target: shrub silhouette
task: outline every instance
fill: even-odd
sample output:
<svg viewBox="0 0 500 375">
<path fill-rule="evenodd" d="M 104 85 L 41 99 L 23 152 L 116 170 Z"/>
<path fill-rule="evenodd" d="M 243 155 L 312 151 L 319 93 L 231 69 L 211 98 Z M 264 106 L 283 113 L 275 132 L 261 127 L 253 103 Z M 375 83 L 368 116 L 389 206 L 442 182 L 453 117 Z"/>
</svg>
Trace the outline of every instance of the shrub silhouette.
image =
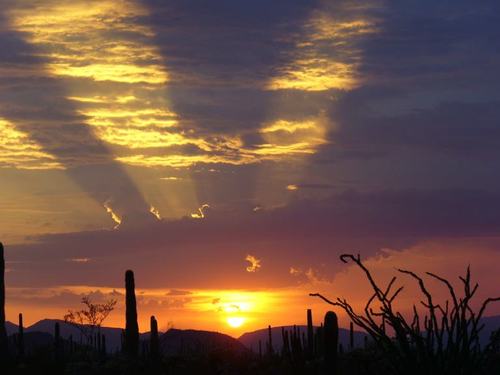
<svg viewBox="0 0 500 375">
<path fill-rule="evenodd" d="M 478 313 L 473 311 L 471 304 L 479 284 L 472 285 L 469 266 L 466 275 L 459 277 L 463 287 L 463 292 L 460 296 L 450 282 L 444 278 L 429 272 L 425 274 L 445 285 L 449 293 L 449 299 L 443 304 L 436 303 L 423 278 L 411 271 L 399 269 L 399 273 L 407 275 L 416 280 L 423 295 L 422 305 L 426 314 L 421 315 L 414 304 L 412 317 L 410 321 L 394 308 L 394 301 L 403 289 L 402 285 L 394 290 L 396 278 L 394 276 L 385 288 L 380 287 L 375 281 L 371 273 L 362 262 L 359 255 L 345 254 L 339 257 L 345 263 L 352 262 L 363 271 L 373 291 L 362 313 L 357 312 L 344 297 L 332 301 L 318 293 L 310 294 L 344 310 L 353 323 L 365 330 L 372 338 L 378 351 L 382 354 L 389 372 L 395 374 L 477 374 L 485 366 L 490 345 L 482 351 L 479 344 L 479 333 L 483 327 L 480 322 L 486 308 L 491 302 L 500 301 L 500 298 L 488 298 L 481 303 Z M 386 330 L 387 325 L 392 332 L 393 338 Z M 378 307 L 373 306 L 377 303 Z"/>
<path fill-rule="evenodd" d="M 82 310 L 76 311 L 72 310 L 68 310 L 68 313 L 64 317 L 65 322 L 76 327 L 86 339 L 88 345 L 92 345 L 94 341 L 98 350 L 101 343 L 96 336 L 96 330 L 98 335 L 103 322 L 114 309 L 117 301 L 113 299 L 111 299 L 101 304 L 92 302 L 90 296 L 82 296 L 81 303 L 85 306 Z"/>
</svg>

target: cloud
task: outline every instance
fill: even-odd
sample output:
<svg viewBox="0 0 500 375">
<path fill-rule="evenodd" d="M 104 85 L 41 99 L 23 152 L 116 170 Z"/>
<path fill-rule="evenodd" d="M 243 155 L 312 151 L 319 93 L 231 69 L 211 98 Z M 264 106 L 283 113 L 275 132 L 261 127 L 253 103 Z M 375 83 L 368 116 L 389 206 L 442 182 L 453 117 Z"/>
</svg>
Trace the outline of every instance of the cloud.
<svg viewBox="0 0 500 375">
<path fill-rule="evenodd" d="M 337 120 L 346 125 L 336 133 L 337 146 L 336 151 L 339 155 L 357 152 L 370 152 L 377 157 L 402 155 L 402 147 L 407 151 L 420 152 L 431 152 L 439 156 L 460 157 L 489 158 L 498 156 L 498 128 L 495 124 L 500 116 L 499 103 L 495 101 L 481 102 L 468 102 L 464 101 L 444 102 L 428 108 L 415 109 L 407 113 L 395 114 L 389 114 L 372 111 L 353 111 L 356 106 L 368 104 L 369 97 L 356 99 L 347 99 L 340 102 L 336 112 Z"/>
<path fill-rule="evenodd" d="M 171 289 L 173 290 L 169 290 L 169 293 L 168 291 L 167 295 L 172 296 L 183 296 L 192 294 L 192 292 L 191 291 L 181 290 Z"/>
<path fill-rule="evenodd" d="M 161 220 L 161 215 L 158 209 L 151 205 L 150 209 L 150 213 L 151 213 L 159 220 Z"/>
<path fill-rule="evenodd" d="M 310 267 L 318 277 L 329 279 L 342 267 L 337 260 L 338 255 L 347 251 L 359 252 L 365 257 L 373 255 L 384 248 L 403 249 L 433 238 L 497 238 L 500 225 L 500 197 L 495 192 L 460 190 L 407 190 L 361 193 L 352 191 L 333 195 L 327 199 L 294 199 L 288 206 L 254 212 L 251 208 L 234 210 L 213 209 L 203 220 L 182 219 L 157 221 L 145 227 L 124 227 L 114 231 L 106 230 L 41 236 L 26 244 L 6 246 L 8 266 L 11 271 L 8 276 L 9 285 L 16 286 L 67 284 L 87 284 L 90 276 L 95 283 L 120 287 L 122 269 L 132 268 L 143 286 L 176 288 L 223 287 L 230 283 L 235 287 L 277 287 L 297 284 L 290 272 L 290 266 L 299 267 L 305 273 Z M 260 268 L 258 273 L 241 272 L 241 260 L 247 256 L 249 246 L 258 254 L 266 254 L 266 268 Z M 64 260 L 72 258 L 92 258 L 85 266 Z"/>
<path fill-rule="evenodd" d="M 205 218 L 206 212 L 209 208 L 210 210 L 210 205 L 209 205 L 205 203 L 199 209 L 198 207 L 198 212 L 190 214 L 191 218 L 196 219 L 201 219 Z"/>
<path fill-rule="evenodd" d="M 108 199 L 103 205 L 106 210 L 107 213 L 109 213 L 112 219 L 116 224 L 113 228 L 114 229 L 118 229 L 121 223 L 122 223 L 122 219 L 115 213 L 110 205 L 110 203 Z"/>
<path fill-rule="evenodd" d="M 261 267 L 261 260 L 256 258 L 255 256 L 249 254 L 249 255 L 246 256 L 245 260 L 249 262 L 251 264 L 250 265 L 246 267 L 246 271 L 251 273 L 258 272 Z"/>
<path fill-rule="evenodd" d="M 39 169 L 51 166 L 66 169 L 66 173 L 90 196 L 101 204 L 112 195 L 114 203 L 114 210 L 130 221 L 132 213 L 146 219 L 149 210 L 149 206 L 127 174 L 117 162 L 109 147 L 93 130 L 87 121 L 88 117 L 80 112 L 75 102 L 69 99 L 72 88 L 68 81 L 63 80 L 51 67 L 58 52 L 69 53 L 68 51 L 57 51 L 58 43 L 52 43 L 54 37 L 65 32 L 56 26 L 59 18 L 55 17 L 53 27 L 47 27 L 45 16 L 47 11 L 54 16 L 60 16 L 62 10 L 54 3 L 46 4 L 39 9 L 24 8 L 22 3 L 14 3 L 8 5 L 0 21 L 0 42 L 7 40 L 13 48 L 7 57 L 12 68 L 19 70 L 18 74 L 0 74 L 0 99 L 4 104 L 0 112 L 3 130 L 6 123 L 13 127 L 8 134 L 24 141 L 10 143 L 9 153 L 16 153 L 20 156 L 29 152 L 33 161 L 25 157 L 17 158 L 16 162 L 6 163 L 6 167 L 30 168 L 34 166 Z M 104 168 L 106 176 L 106 192 L 102 191 L 99 175 Z M 92 12 L 90 7 L 85 11 Z M 17 66 L 15 58 L 19 58 Z M 68 54 L 67 58 L 75 57 Z M 24 55 L 31 56 L 28 60 Z M 71 28 L 77 34 L 77 29 Z"/>
<path fill-rule="evenodd" d="M 92 260 L 89 258 L 70 258 L 72 259 L 68 259 L 67 261 L 79 263 L 86 263 Z"/>
</svg>

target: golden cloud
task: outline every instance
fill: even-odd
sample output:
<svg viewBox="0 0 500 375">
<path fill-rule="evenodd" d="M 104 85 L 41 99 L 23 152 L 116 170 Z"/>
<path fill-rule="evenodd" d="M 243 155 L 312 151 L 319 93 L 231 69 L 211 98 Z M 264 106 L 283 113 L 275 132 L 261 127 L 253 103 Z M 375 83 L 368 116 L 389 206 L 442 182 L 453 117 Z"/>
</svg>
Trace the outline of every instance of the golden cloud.
<svg viewBox="0 0 500 375">
<path fill-rule="evenodd" d="M 33 141 L 25 134 L 17 130 L 11 122 L 0 118 L 0 147 L 0 167 L 12 167 L 20 169 L 64 169 L 64 167 L 57 161 L 55 157 L 43 151 L 41 147 Z"/>
<path fill-rule="evenodd" d="M 249 255 L 246 256 L 245 260 L 249 262 L 251 264 L 250 265 L 246 267 L 246 271 L 252 273 L 257 272 L 261 267 L 261 260 L 256 258 L 255 256 L 249 254 Z"/>
</svg>

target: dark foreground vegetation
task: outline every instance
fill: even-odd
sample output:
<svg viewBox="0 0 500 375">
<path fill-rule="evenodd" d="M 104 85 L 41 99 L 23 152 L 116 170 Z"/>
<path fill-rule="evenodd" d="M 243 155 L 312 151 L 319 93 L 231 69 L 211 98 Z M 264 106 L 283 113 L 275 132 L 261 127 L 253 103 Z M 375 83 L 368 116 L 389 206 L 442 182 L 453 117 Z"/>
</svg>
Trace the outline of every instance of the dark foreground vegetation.
<svg viewBox="0 0 500 375">
<path fill-rule="evenodd" d="M 371 374 L 375 375 L 424 374 L 435 375 L 500 374 L 500 330 L 494 331 L 486 345 L 480 344 L 481 320 L 488 305 L 500 298 L 489 298 L 482 302 L 477 312 L 470 307 L 479 285 L 472 283 L 469 269 L 460 280 L 462 287 L 460 293 L 445 279 L 431 273 L 426 276 L 439 281 L 449 292 L 450 300 L 440 304 L 435 301 L 423 278 L 411 271 L 397 270 L 416 281 L 424 297 L 419 307 L 414 306 L 412 317 L 404 316 L 394 308 L 394 302 L 403 288 L 396 286 L 396 276 L 384 287 L 380 287 L 357 255 L 341 255 L 342 262 L 353 262 L 363 271 L 373 290 L 373 294 L 362 311 L 357 311 L 344 299 L 331 300 L 321 294 L 310 294 L 345 311 L 351 320 L 349 342 L 345 347 L 339 343 L 339 331 L 337 315 L 332 311 L 327 312 L 320 327 L 313 327 L 312 310 L 307 310 L 307 326 L 304 331 L 298 327 L 282 328 L 280 345 L 273 344 L 273 330 L 269 325 L 267 339 L 258 341 L 258 348 L 248 349 L 235 339 L 214 332 L 170 330 L 163 334 L 158 333 L 158 321 L 152 315 L 150 333 L 141 336 L 138 331 L 134 273 L 129 270 L 125 273 L 126 301 L 126 328 L 122 331 L 120 350 L 110 350 L 100 326 L 117 301 L 110 301 L 104 304 L 92 304 L 89 299 L 83 299 L 86 309 L 76 312 L 70 311 L 62 324 L 72 324 L 80 330 L 79 337 L 61 338 L 61 323 L 55 320 L 52 334 L 37 332 L 24 332 L 22 314 L 19 314 L 18 333 L 7 336 L 5 317 L 5 296 L 3 247 L 0 242 L 0 374 L 321 374 L 344 375 Z M 363 345 L 359 348 L 354 345 L 354 325 L 366 332 Z"/>
</svg>

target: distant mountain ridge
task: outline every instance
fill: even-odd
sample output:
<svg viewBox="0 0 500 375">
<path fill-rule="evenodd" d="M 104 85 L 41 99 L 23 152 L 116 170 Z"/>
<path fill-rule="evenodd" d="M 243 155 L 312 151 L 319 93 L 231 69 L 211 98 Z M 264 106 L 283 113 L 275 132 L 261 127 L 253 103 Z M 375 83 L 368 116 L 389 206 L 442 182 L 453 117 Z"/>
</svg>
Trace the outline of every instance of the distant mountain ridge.
<svg viewBox="0 0 500 375">
<path fill-rule="evenodd" d="M 43 319 L 24 329 L 24 333 L 30 333 L 39 332 L 54 335 L 55 323 L 58 322 L 60 326 L 60 334 L 62 338 L 69 339 L 71 335 L 75 343 L 79 343 L 80 341 L 84 342 L 81 331 L 76 327 L 61 320 L 55 319 Z M 106 339 L 106 348 L 109 353 L 121 350 L 121 342 L 122 330 L 121 328 L 107 327 L 101 327 L 100 330 L 101 334 L 105 335 Z M 7 335 L 11 335 L 18 332 L 18 326 L 15 324 L 10 322 L 6 322 Z M 140 339 L 149 339 L 149 332 L 140 334 Z"/>
<path fill-rule="evenodd" d="M 241 353 L 249 349 L 258 353 L 259 339 L 262 344 L 262 349 L 265 350 L 268 337 L 268 329 L 264 328 L 251 332 L 245 333 L 236 339 L 230 336 L 220 333 L 208 331 L 171 329 L 164 333 L 160 333 L 160 346 L 163 353 L 167 355 L 176 355 L 180 353 L 195 352 L 208 348 L 231 351 L 235 353 Z M 66 323 L 62 320 L 52 319 L 43 319 L 25 328 L 24 332 L 47 341 L 54 333 L 55 322 L 59 322 L 61 338 L 68 339 L 71 335 L 76 343 L 80 342 L 81 333 L 77 327 Z M 106 336 L 107 352 L 115 352 L 121 350 L 121 342 L 122 328 L 101 327 L 101 333 Z M 491 333 L 500 328 L 500 315 L 482 318 L 483 329 L 480 333 L 480 342 L 483 347 L 488 343 Z M 282 349 L 282 326 L 271 328 L 274 351 Z M 349 345 L 349 329 L 339 328 L 339 342 L 346 350 Z M 364 346 L 364 337 L 367 336 L 364 332 L 354 331 L 354 347 L 360 347 Z M 11 322 L 6 321 L 7 334 L 11 336 L 18 333 L 18 326 Z M 149 340 L 149 332 L 140 333 L 140 340 Z M 302 332 L 307 333 L 307 325 L 296 326 Z M 292 331 L 294 326 L 284 326 L 286 330 Z"/>
</svg>

